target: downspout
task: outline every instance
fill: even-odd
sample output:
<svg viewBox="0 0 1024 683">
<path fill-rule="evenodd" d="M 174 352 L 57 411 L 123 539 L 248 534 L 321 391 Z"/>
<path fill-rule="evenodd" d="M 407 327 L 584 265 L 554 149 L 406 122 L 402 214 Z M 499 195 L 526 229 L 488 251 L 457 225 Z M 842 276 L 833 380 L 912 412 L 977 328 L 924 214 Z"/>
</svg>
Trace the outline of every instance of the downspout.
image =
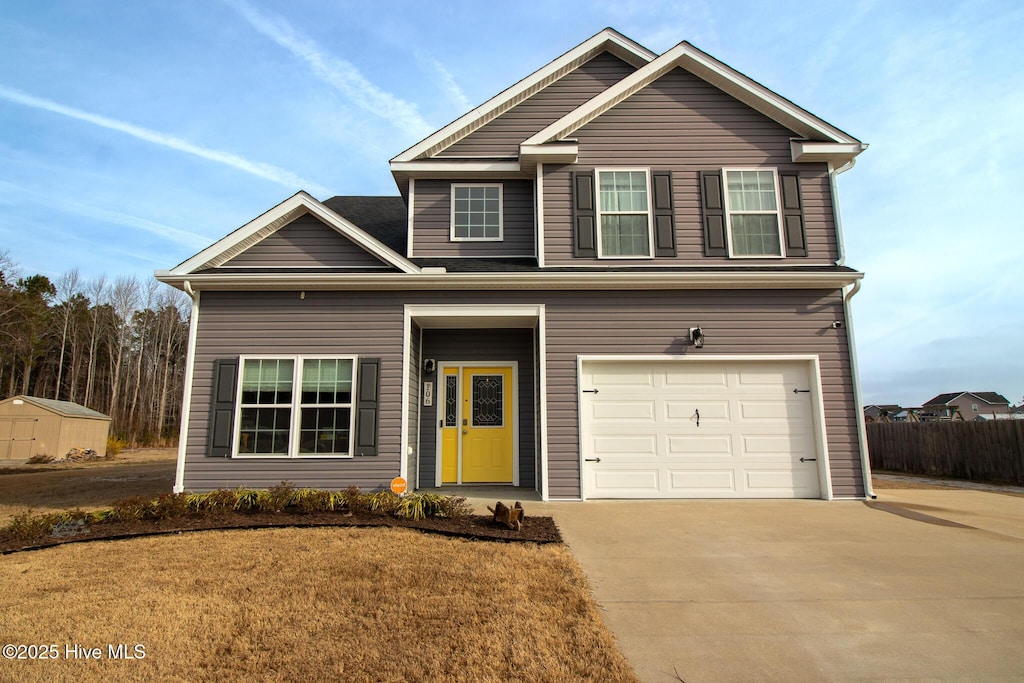
<svg viewBox="0 0 1024 683">
<path fill-rule="evenodd" d="M 837 256 L 836 265 L 841 266 L 845 266 L 845 250 L 837 187 L 836 178 L 839 175 L 853 168 L 856 163 L 856 156 L 848 162 L 836 170 L 829 161 L 829 178 L 836 235 L 837 243 Z"/>
<path fill-rule="evenodd" d="M 182 287 L 191 300 L 191 310 L 189 322 L 189 334 L 186 360 L 184 388 L 179 435 L 179 442 L 176 469 L 175 483 L 172 489 L 173 493 L 182 493 L 184 489 L 183 481 L 184 477 L 186 450 L 191 408 L 193 375 L 197 335 L 199 308 L 199 293 L 194 290 L 189 281 L 185 280 Z"/>
<path fill-rule="evenodd" d="M 867 439 L 856 349 L 854 329 L 850 301 L 857 293 L 861 286 L 861 280 L 856 280 L 848 291 L 844 292 L 843 300 L 849 350 L 850 367 L 853 383 L 853 389 L 859 445 L 864 481 L 865 497 L 872 499 L 876 498 L 872 485 Z"/>
</svg>

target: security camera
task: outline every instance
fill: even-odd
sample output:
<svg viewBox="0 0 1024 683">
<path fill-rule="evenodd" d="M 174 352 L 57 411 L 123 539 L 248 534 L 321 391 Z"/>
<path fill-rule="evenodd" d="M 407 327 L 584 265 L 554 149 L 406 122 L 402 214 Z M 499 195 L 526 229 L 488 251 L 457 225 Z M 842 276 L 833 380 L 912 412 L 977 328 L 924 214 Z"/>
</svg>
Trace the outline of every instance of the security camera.
<svg viewBox="0 0 1024 683">
<path fill-rule="evenodd" d="M 843 327 L 842 321 L 838 321 L 838 320 L 831 323 L 831 327 L 834 329 L 839 329 Z"/>
</svg>

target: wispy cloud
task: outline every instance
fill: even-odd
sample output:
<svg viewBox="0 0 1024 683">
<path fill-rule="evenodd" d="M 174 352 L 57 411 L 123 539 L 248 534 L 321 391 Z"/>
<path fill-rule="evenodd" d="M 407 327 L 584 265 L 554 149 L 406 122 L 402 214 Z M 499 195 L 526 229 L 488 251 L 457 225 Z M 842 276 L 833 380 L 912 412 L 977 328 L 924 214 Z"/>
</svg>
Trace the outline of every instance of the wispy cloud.
<svg viewBox="0 0 1024 683">
<path fill-rule="evenodd" d="M 44 193 L 12 183 L 0 180 L 0 205 L 5 204 L 5 198 L 15 198 L 22 203 L 27 199 L 39 204 L 50 210 L 90 218 L 104 223 L 128 227 L 146 232 L 186 247 L 196 249 L 207 246 L 210 242 L 209 238 L 199 234 L 114 210 L 87 205 L 50 193 Z"/>
<path fill-rule="evenodd" d="M 417 57 L 421 63 L 434 70 L 439 75 L 441 87 L 457 107 L 460 114 L 467 112 L 472 109 L 474 105 L 465 94 L 456 81 L 454 76 L 441 62 L 434 58 L 421 54 L 417 54 Z"/>
<path fill-rule="evenodd" d="M 0 85 L 0 98 L 19 104 L 61 115 L 125 134 L 148 142 L 228 166 L 249 174 L 271 181 L 291 189 L 302 188 L 316 194 L 328 194 L 327 189 L 284 169 L 268 164 L 252 161 L 231 153 L 199 146 L 183 139 L 103 116 L 95 114 L 31 95 L 15 89 Z"/>
<path fill-rule="evenodd" d="M 353 64 L 329 54 L 313 40 L 296 30 L 287 20 L 282 17 L 257 10 L 244 0 L 223 0 L 226 4 L 239 14 L 259 32 L 306 63 L 314 74 L 347 97 L 360 108 L 393 124 L 413 136 L 422 137 L 433 131 L 433 127 L 422 118 L 416 105 L 382 90 L 365 78 Z"/>
</svg>

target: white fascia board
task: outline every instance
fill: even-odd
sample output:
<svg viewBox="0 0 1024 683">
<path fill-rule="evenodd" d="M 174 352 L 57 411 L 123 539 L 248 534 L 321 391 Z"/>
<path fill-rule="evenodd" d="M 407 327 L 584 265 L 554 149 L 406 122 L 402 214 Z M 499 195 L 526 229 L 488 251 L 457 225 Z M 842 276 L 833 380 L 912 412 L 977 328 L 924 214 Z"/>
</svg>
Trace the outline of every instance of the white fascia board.
<svg viewBox="0 0 1024 683">
<path fill-rule="evenodd" d="M 520 163 L 515 160 L 445 160 L 420 160 L 407 162 L 395 161 L 390 162 L 392 173 L 403 173 L 411 177 L 437 177 L 441 175 L 458 175 L 488 173 L 507 174 L 520 172 Z"/>
<path fill-rule="evenodd" d="M 791 140 L 791 147 L 792 158 L 794 162 L 831 162 L 838 168 L 848 163 L 858 155 L 867 149 L 868 145 L 861 143 L 835 143 L 801 140 Z"/>
<path fill-rule="evenodd" d="M 740 100 L 801 135 L 817 136 L 836 143 L 859 143 L 859 141 L 721 62 L 684 41 L 529 138 L 521 144 L 538 145 L 563 138 L 656 80 L 674 68 L 681 67 Z"/>
<path fill-rule="evenodd" d="M 634 66 L 645 64 L 655 59 L 657 55 L 610 28 L 606 28 L 487 101 L 393 158 L 392 162 L 406 162 L 425 157 L 431 157 L 473 132 L 587 61 L 597 54 L 606 50 Z"/>
<path fill-rule="evenodd" d="M 178 275 L 173 273 L 157 273 L 157 280 L 182 289 L 186 279 L 197 290 L 377 290 L 383 291 L 414 290 L 634 290 L 669 289 L 839 289 L 863 278 L 863 272 L 820 273 L 776 272 L 710 273 L 706 272 L 662 273 L 617 271 L 612 273 L 511 273 L 507 272 L 487 273 L 287 273 Z"/>
<path fill-rule="evenodd" d="M 184 276 L 206 268 L 217 267 L 228 261 L 302 215 L 310 213 L 359 246 L 386 263 L 406 273 L 415 273 L 420 270 L 416 265 L 358 227 L 330 209 L 304 191 L 300 191 L 294 195 L 169 271 L 169 276 Z M 162 271 L 157 271 L 158 278 Z"/>
<path fill-rule="evenodd" d="M 540 163 L 573 164 L 578 160 L 579 146 L 577 142 L 567 142 L 563 141 L 541 145 L 533 145 L 521 144 L 519 154 L 520 161 L 533 164 Z"/>
</svg>

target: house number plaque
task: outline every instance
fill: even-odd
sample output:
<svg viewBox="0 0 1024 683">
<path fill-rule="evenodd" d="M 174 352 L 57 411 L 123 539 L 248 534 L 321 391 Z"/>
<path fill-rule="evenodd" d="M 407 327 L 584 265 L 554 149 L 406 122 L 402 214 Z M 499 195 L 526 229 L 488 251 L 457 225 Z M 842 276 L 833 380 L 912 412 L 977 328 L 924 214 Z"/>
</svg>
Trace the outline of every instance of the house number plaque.
<svg viewBox="0 0 1024 683">
<path fill-rule="evenodd" d="M 423 406 L 428 407 L 433 405 L 433 381 L 425 381 L 423 385 Z"/>
</svg>

